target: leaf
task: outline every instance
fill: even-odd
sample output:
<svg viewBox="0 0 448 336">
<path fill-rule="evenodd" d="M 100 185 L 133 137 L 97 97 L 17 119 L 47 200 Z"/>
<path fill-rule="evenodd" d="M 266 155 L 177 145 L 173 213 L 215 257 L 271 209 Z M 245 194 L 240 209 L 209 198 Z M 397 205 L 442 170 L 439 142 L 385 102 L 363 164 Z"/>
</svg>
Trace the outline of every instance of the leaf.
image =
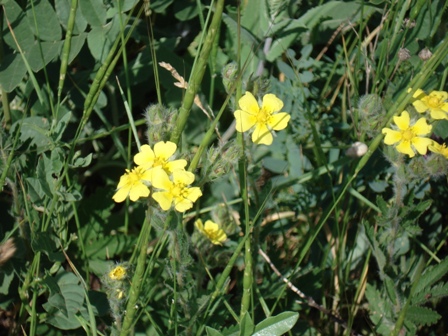
<svg viewBox="0 0 448 336">
<path fill-rule="evenodd" d="M 106 8 L 103 1 L 90 0 L 79 0 L 79 5 L 82 13 L 87 22 L 93 27 L 99 27 L 103 26 L 106 22 L 107 13 Z"/>
<path fill-rule="evenodd" d="M 92 153 L 91 153 L 85 157 L 76 157 L 73 159 L 73 163 L 69 166 L 72 168 L 76 168 L 85 167 L 89 166 L 92 160 Z"/>
<path fill-rule="evenodd" d="M 72 115 L 71 112 L 67 112 L 60 118 L 56 126 L 53 131 L 53 137 L 55 142 L 57 142 L 61 140 L 63 133 L 67 127 L 70 121 Z"/>
<path fill-rule="evenodd" d="M 21 55 L 16 53 L 5 56 L 0 66 L 0 86 L 3 90 L 7 92 L 11 92 L 21 83 L 27 72 L 26 68 Z"/>
<path fill-rule="evenodd" d="M 31 68 L 34 72 L 38 72 L 40 70 L 59 55 L 63 42 L 64 41 L 44 42 L 38 42 L 36 41 L 33 45 L 31 49 L 24 53 L 25 56 Z"/>
<path fill-rule="evenodd" d="M 384 335 L 388 335 L 391 333 L 395 326 L 393 319 L 394 316 L 392 307 L 389 301 L 382 299 L 380 292 L 376 288 L 369 284 L 367 284 L 366 291 L 366 297 L 369 303 L 369 309 L 370 317 L 372 321 L 377 327 L 377 331 Z"/>
<path fill-rule="evenodd" d="M 412 299 L 412 304 L 415 305 L 423 304 L 430 300 L 435 300 L 448 296 L 448 283 L 439 283 L 433 287 L 429 289 L 430 288 L 427 288 L 413 296 Z"/>
<path fill-rule="evenodd" d="M 14 278 L 14 271 L 12 270 L 8 272 L 4 271 L 0 272 L 0 294 L 4 295 L 8 295 L 10 293 L 9 288 Z"/>
<path fill-rule="evenodd" d="M 276 316 L 270 317 L 267 318 L 258 324 L 255 328 L 255 332 L 252 336 L 272 336 L 281 335 L 287 332 L 292 329 L 292 328 L 298 320 L 299 314 L 295 312 L 283 312 Z"/>
<path fill-rule="evenodd" d="M 4 39 L 5 43 L 15 50 L 18 51 L 17 45 L 18 44 L 24 52 L 31 48 L 35 40 L 33 33 L 26 19 L 26 17 L 21 8 L 15 1 L 11 0 L 12 1 L 8 1 L 3 5 L 5 18 L 3 28 L 5 32 Z M 11 29 L 13 30 L 15 38 L 17 41 L 17 44 L 13 37 L 7 24 L 7 20 L 9 21 Z"/>
<path fill-rule="evenodd" d="M 55 242 L 48 233 L 35 233 L 31 243 L 31 246 L 34 252 L 41 252 L 47 255 L 52 262 L 62 262 L 65 260 L 64 256 Z"/>
<path fill-rule="evenodd" d="M 208 326 L 205 327 L 205 328 L 208 336 L 222 336 L 224 335 L 217 330 Z"/>
<path fill-rule="evenodd" d="M 425 307 L 415 306 L 410 306 L 407 311 L 406 315 L 406 319 L 420 325 L 431 325 L 437 322 L 441 317 L 438 313 L 431 309 Z"/>
<path fill-rule="evenodd" d="M 86 247 L 86 257 L 93 259 L 99 259 L 110 258 L 116 255 L 118 255 L 130 249 L 135 242 L 135 238 L 131 236 L 117 235 L 113 236 L 109 236 L 90 242 Z"/>
<path fill-rule="evenodd" d="M 61 40 L 62 30 L 58 18 L 54 9 L 48 1 L 49 0 L 40 0 L 34 1 L 28 3 L 26 14 L 29 25 L 35 36 L 37 36 L 40 40 L 45 41 L 57 41 Z"/>
<path fill-rule="evenodd" d="M 85 312 L 85 308 L 83 307 L 84 297 L 84 290 L 81 286 L 77 277 L 72 273 L 66 273 L 59 275 L 56 279 L 58 292 L 52 294 L 47 302 L 43 304 L 43 308 L 47 311 L 48 315 L 47 322 L 57 328 L 64 330 L 71 330 L 79 328 L 81 325 L 76 315 L 82 313 L 81 310 Z"/>
<path fill-rule="evenodd" d="M 174 3 L 174 12 L 175 17 L 181 21 L 187 21 L 192 19 L 198 15 L 199 11 L 199 9 L 195 0 L 185 0 L 181 1 L 178 1 Z"/>
<path fill-rule="evenodd" d="M 288 19 L 276 24 L 273 28 L 273 32 L 271 35 L 275 34 L 276 36 L 269 51 L 266 56 L 267 61 L 273 62 L 290 47 L 293 42 L 296 41 L 299 35 L 300 34 L 306 31 L 306 25 L 300 20 Z"/>
<path fill-rule="evenodd" d="M 78 55 L 85 43 L 86 37 L 87 39 L 87 33 L 83 33 L 77 36 L 73 36 L 71 42 L 71 46 L 69 54 L 68 63 L 72 63 L 76 56 Z"/>
<path fill-rule="evenodd" d="M 416 294 L 417 293 L 421 292 L 441 279 L 448 271 L 448 258 L 445 258 L 442 262 L 437 265 L 433 266 L 427 268 L 421 276 L 419 281 L 415 289 Z"/>
<path fill-rule="evenodd" d="M 52 140 L 49 136 L 49 124 L 48 119 L 41 117 L 29 117 L 23 120 L 21 128 L 20 140 L 23 142 L 27 141 L 29 139 L 31 140 L 30 147 L 34 145 L 37 147 L 39 153 L 48 149 L 52 143 Z"/>
<path fill-rule="evenodd" d="M 243 317 L 240 321 L 240 331 L 239 335 L 242 336 L 250 336 L 253 334 L 254 330 L 254 324 L 251 318 L 249 313 L 246 312 Z"/>
<path fill-rule="evenodd" d="M 60 23 L 67 31 L 67 23 L 69 18 L 71 1 L 69 0 L 55 0 L 55 9 Z M 76 10 L 75 21 L 74 27 L 72 33 L 76 35 L 80 34 L 85 31 L 87 27 L 87 23 L 80 10 L 79 5 Z M 72 42 L 73 44 L 73 37 Z"/>
</svg>

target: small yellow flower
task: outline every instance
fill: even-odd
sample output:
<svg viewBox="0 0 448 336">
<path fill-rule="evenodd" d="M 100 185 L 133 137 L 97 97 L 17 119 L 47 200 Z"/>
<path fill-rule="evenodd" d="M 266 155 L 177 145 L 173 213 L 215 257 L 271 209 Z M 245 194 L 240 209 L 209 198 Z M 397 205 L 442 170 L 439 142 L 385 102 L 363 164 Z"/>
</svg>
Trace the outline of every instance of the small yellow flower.
<svg viewBox="0 0 448 336">
<path fill-rule="evenodd" d="M 429 111 L 432 118 L 435 119 L 448 119 L 448 93 L 444 91 L 433 91 L 427 96 L 423 91 L 419 89 L 414 93 L 413 97 L 417 99 L 412 104 L 419 113 L 423 113 Z"/>
<path fill-rule="evenodd" d="M 161 141 L 154 145 L 154 150 L 148 145 L 141 146 L 140 152 L 134 156 L 134 161 L 137 165 L 142 167 L 148 169 L 154 168 L 160 166 L 168 173 L 170 173 L 178 169 L 184 169 L 187 164 L 187 161 L 182 159 L 176 160 L 171 160 L 178 146 L 174 143 L 169 141 L 165 142 Z"/>
<path fill-rule="evenodd" d="M 291 116 L 285 112 L 279 112 L 283 107 L 283 102 L 273 94 L 266 94 L 263 98 L 262 106 L 260 108 L 256 99 L 250 92 L 246 92 L 239 100 L 239 105 L 240 109 L 235 111 L 234 115 L 236 119 L 236 130 L 239 132 L 245 132 L 255 127 L 255 128 L 252 134 L 252 141 L 257 144 L 262 144 L 269 145 L 273 143 L 273 132 L 286 128 Z"/>
<path fill-rule="evenodd" d="M 164 170 L 159 168 L 160 169 L 154 169 L 152 175 L 152 183 L 154 187 L 162 190 L 152 194 L 153 199 L 157 201 L 162 209 L 166 211 L 170 209 L 171 205 L 174 204 L 175 209 L 180 212 L 184 212 L 192 207 L 194 202 L 202 195 L 202 193 L 199 187 L 187 187 L 194 182 L 195 177 L 193 173 L 182 170 L 177 170 L 172 173 L 172 180 L 170 180 L 169 176 Z"/>
<path fill-rule="evenodd" d="M 419 136 L 430 134 L 432 126 L 427 124 L 426 118 L 421 118 L 412 126 L 410 126 L 410 119 L 408 111 L 403 111 L 401 116 L 396 116 L 393 118 L 398 130 L 393 130 L 389 128 L 383 128 L 381 133 L 385 134 L 384 143 L 387 145 L 392 145 L 398 143 L 396 147 L 397 151 L 409 155 L 409 157 L 415 157 L 414 147 L 420 155 L 426 154 L 428 146 L 432 144 L 432 140 L 431 139 Z"/>
<path fill-rule="evenodd" d="M 108 275 L 111 280 L 116 280 L 120 281 L 124 279 L 126 277 L 127 271 L 125 267 L 121 266 L 116 266 L 115 268 L 110 271 Z"/>
<path fill-rule="evenodd" d="M 113 197 L 114 201 L 118 203 L 122 202 L 129 196 L 132 201 L 137 201 L 141 197 L 148 197 L 150 193 L 149 189 L 145 182 L 151 180 L 151 173 L 145 169 L 141 167 L 137 167 L 130 171 L 126 168 L 126 173 L 122 175 L 118 184 L 116 192 Z"/>
<path fill-rule="evenodd" d="M 439 143 L 433 141 L 431 145 L 428 147 L 430 151 L 431 151 L 434 153 L 439 154 L 443 156 L 447 159 L 448 159 L 448 149 L 445 143 L 441 144 L 437 144 Z"/>
<path fill-rule="evenodd" d="M 222 244 L 227 238 L 227 236 L 225 232 L 221 229 L 220 228 L 218 224 L 210 220 L 207 220 L 204 226 L 201 219 L 197 219 L 195 222 L 195 225 L 198 230 L 211 241 L 212 244 L 218 245 L 222 245 Z"/>
</svg>

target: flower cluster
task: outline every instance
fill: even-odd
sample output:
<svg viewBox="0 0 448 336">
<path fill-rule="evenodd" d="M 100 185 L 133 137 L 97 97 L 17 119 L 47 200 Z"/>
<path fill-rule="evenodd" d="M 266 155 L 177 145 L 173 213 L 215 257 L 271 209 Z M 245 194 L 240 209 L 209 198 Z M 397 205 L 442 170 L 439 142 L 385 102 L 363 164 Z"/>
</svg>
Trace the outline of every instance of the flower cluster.
<svg viewBox="0 0 448 336">
<path fill-rule="evenodd" d="M 195 224 L 196 228 L 206 237 L 210 240 L 212 244 L 218 245 L 222 245 L 222 244 L 227 238 L 227 237 L 226 233 L 222 230 L 218 224 L 210 220 L 208 220 L 203 224 L 201 219 L 196 219 Z"/>
<path fill-rule="evenodd" d="M 181 159 L 175 160 L 174 155 L 177 149 L 176 144 L 170 141 L 164 142 L 162 141 L 155 144 L 153 149 L 148 145 L 141 146 L 141 151 L 134 156 L 134 161 L 137 167 L 132 170 L 126 170 L 126 172 L 120 179 L 116 192 L 113 197 L 115 202 L 123 202 L 128 196 L 132 201 L 136 201 L 141 197 L 148 197 L 150 194 L 150 187 L 160 189 L 152 193 L 152 198 L 157 201 L 162 209 L 166 211 L 170 209 L 172 205 L 178 212 L 183 212 L 191 208 L 193 204 L 202 194 L 200 188 L 188 186 L 194 182 L 195 177 L 193 173 L 184 170 L 188 161 Z"/>
<path fill-rule="evenodd" d="M 234 112 L 234 116 L 236 120 L 236 130 L 239 132 L 245 132 L 254 129 L 252 133 L 252 141 L 257 144 L 261 144 L 268 145 L 272 144 L 274 131 L 282 130 L 286 128 L 290 119 L 290 115 L 285 112 L 279 112 L 283 107 L 283 102 L 273 94 L 268 94 L 264 95 L 261 108 L 256 99 L 250 92 L 246 92 L 239 100 L 239 109 Z"/>
<path fill-rule="evenodd" d="M 411 118 L 409 112 L 403 111 L 400 116 L 395 116 L 393 119 L 396 125 L 394 129 L 388 128 L 383 128 L 381 133 L 385 134 L 384 142 L 388 145 L 396 145 L 396 150 L 401 153 L 406 154 L 411 158 L 415 156 L 415 151 L 424 156 L 427 153 L 428 149 L 432 152 L 448 158 L 448 150 L 445 144 L 439 144 L 428 137 L 432 130 L 432 125 L 429 125 L 425 117 L 421 117 L 415 122 L 411 122 Z M 448 93 L 444 91 L 432 91 L 428 96 L 423 90 L 419 89 L 412 95 L 415 100 L 411 103 L 418 113 L 428 113 L 433 120 L 448 119 Z"/>
</svg>

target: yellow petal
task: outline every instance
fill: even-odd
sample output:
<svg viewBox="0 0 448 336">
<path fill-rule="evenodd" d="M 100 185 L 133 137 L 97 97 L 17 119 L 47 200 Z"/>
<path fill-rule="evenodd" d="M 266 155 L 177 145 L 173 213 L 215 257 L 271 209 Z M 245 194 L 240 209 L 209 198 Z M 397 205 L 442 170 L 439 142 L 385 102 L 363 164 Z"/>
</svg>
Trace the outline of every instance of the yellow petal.
<svg viewBox="0 0 448 336">
<path fill-rule="evenodd" d="M 434 120 L 448 119 L 448 113 L 441 109 L 431 109 L 430 112 L 431 118 L 436 119 Z"/>
<path fill-rule="evenodd" d="M 282 112 L 277 114 L 272 115 L 270 119 L 269 120 L 268 125 L 271 129 L 278 130 L 276 131 L 286 128 L 290 119 L 290 115 L 286 112 Z"/>
<path fill-rule="evenodd" d="M 278 112 L 282 109 L 283 105 L 283 102 L 273 94 L 266 94 L 265 96 L 264 94 L 262 108 L 263 109 L 270 114 L 275 113 L 273 112 Z"/>
<path fill-rule="evenodd" d="M 178 184 L 178 183 L 186 185 L 189 185 L 194 182 L 195 178 L 195 175 L 192 173 L 187 171 L 181 170 L 177 170 L 172 173 L 173 179 L 174 184 Z"/>
<path fill-rule="evenodd" d="M 193 188 L 188 188 L 186 191 L 186 195 L 185 197 L 192 202 L 195 202 L 201 195 L 202 197 L 202 192 L 200 188 L 198 187 L 191 187 Z"/>
<path fill-rule="evenodd" d="M 113 197 L 112 197 L 115 202 L 120 203 L 124 201 L 127 197 L 129 193 L 129 188 L 121 188 L 117 190 Z"/>
<path fill-rule="evenodd" d="M 401 130 L 405 130 L 409 128 L 410 120 L 409 114 L 407 111 L 403 111 L 400 116 L 394 116 L 394 118 L 393 118 L 395 123 L 398 127 Z"/>
<path fill-rule="evenodd" d="M 432 126 L 427 124 L 427 122 L 425 118 L 420 118 L 412 127 L 413 132 L 418 135 L 426 135 L 430 133 L 432 128 Z"/>
<path fill-rule="evenodd" d="M 136 201 L 141 197 L 148 197 L 150 193 L 149 188 L 145 185 L 143 183 L 139 183 L 139 184 L 134 185 L 130 190 L 129 194 L 131 201 Z"/>
<path fill-rule="evenodd" d="M 241 110 L 237 110 L 234 112 L 234 116 L 236 120 L 236 121 L 235 127 L 238 132 L 245 132 L 252 128 L 255 125 L 257 121 L 256 115 L 252 114 L 249 114 L 248 112 Z"/>
<path fill-rule="evenodd" d="M 428 146 L 430 146 L 433 142 L 431 139 L 427 138 L 425 138 L 415 137 L 411 140 L 412 144 L 418 152 L 419 154 L 424 155 L 427 153 Z"/>
<path fill-rule="evenodd" d="M 169 210 L 170 209 L 173 198 L 172 195 L 168 192 L 155 192 L 152 194 L 152 198 L 157 201 L 161 208 L 165 211 Z"/>
<path fill-rule="evenodd" d="M 195 224 L 195 226 L 199 231 L 203 233 L 204 231 L 204 227 L 201 219 L 197 219 L 194 224 Z"/>
<path fill-rule="evenodd" d="M 270 130 L 268 129 L 266 125 L 258 123 L 256 126 L 254 131 L 252 135 L 252 141 L 257 144 L 271 145 L 273 141 L 273 137 Z"/>
<path fill-rule="evenodd" d="M 134 156 L 134 161 L 137 165 L 142 166 L 146 168 L 150 168 L 153 166 L 154 160 L 154 153 L 150 146 L 145 144 L 141 146 L 140 150 L 141 151 Z"/>
<path fill-rule="evenodd" d="M 152 175 L 151 180 L 152 185 L 156 188 L 167 190 L 170 190 L 172 183 L 169 178 L 167 174 L 162 168 L 158 167 L 155 168 L 151 170 Z"/>
<path fill-rule="evenodd" d="M 205 221 L 204 230 L 208 232 L 211 231 L 218 231 L 219 229 L 219 225 L 210 220 Z"/>
<path fill-rule="evenodd" d="M 441 102 L 442 102 L 448 99 L 448 93 L 444 91 L 432 91 L 429 95 L 430 97 L 434 97 L 436 98 Z"/>
<path fill-rule="evenodd" d="M 396 150 L 401 153 L 409 155 L 411 158 L 415 156 L 415 154 L 411 147 L 411 143 L 408 141 L 402 141 L 396 146 Z"/>
<path fill-rule="evenodd" d="M 413 98 L 420 99 L 426 96 L 426 94 L 423 90 L 419 89 L 418 89 L 414 92 L 413 97 Z M 407 91 L 409 92 L 412 90 L 410 89 Z"/>
<path fill-rule="evenodd" d="M 254 96 L 250 92 L 246 92 L 239 100 L 239 105 L 240 109 L 248 113 L 253 115 L 257 115 L 260 109 L 257 101 Z"/>
<path fill-rule="evenodd" d="M 194 203 L 187 199 L 183 199 L 179 201 L 176 201 L 175 206 L 176 211 L 180 212 L 184 212 L 187 210 L 191 209 Z"/>
<path fill-rule="evenodd" d="M 422 113 L 426 112 L 428 109 L 428 108 L 427 104 L 420 100 L 417 100 L 412 103 L 412 104 L 417 111 L 417 112 Z"/>
<path fill-rule="evenodd" d="M 174 143 L 169 141 L 165 142 L 161 141 L 154 145 L 154 152 L 155 156 L 167 160 L 174 154 L 178 146 Z"/>
<path fill-rule="evenodd" d="M 167 161 L 166 168 L 171 172 L 172 172 L 176 170 L 181 170 L 185 169 L 186 165 L 187 165 L 187 161 L 183 159 L 178 159 L 180 160 L 176 160 L 168 162 Z"/>
<path fill-rule="evenodd" d="M 401 132 L 397 131 L 387 128 L 383 128 L 382 131 L 383 134 L 385 134 L 384 143 L 387 145 L 392 145 L 400 141 L 402 138 Z"/>
</svg>

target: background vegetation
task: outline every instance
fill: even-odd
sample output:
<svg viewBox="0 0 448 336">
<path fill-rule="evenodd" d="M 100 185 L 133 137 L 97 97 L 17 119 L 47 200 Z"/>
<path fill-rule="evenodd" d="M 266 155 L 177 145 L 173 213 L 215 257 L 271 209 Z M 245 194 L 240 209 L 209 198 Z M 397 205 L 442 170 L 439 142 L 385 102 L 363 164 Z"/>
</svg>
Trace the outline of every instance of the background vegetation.
<svg viewBox="0 0 448 336">
<path fill-rule="evenodd" d="M 0 0 L 0 86 L 1 92 L 0 175 L 0 334 L 34 335 L 121 335 L 194 335 L 444 335 L 448 332 L 447 317 L 448 228 L 446 158 L 431 153 L 410 158 L 383 144 L 382 127 L 391 127 L 391 118 L 406 109 L 417 116 L 409 89 L 446 91 L 448 52 L 446 2 L 441 0 L 353 1 L 211 0 L 103 0 Z M 121 175 L 134 166 L 133 159 L 141 144 L 153 143 L 170 140 L 178 144 L 177 156 L 187 160 L 203 195 L 187 213 L 164 212 L 149 200 L 115 203 L 112 199 Z M 277 132 L 272 146 L 255 145 L 247 135 L 235 132 L 234 113 L 245 90 L 260 98 L 271 92 L 285 102 L 282 110 L 292 115 L 287 129 Z M 221 245 L 212 244 L 194 225 L 196 219 L 215 221 L 226 232 L 227 240 Z M 432 138 L 441 143 L 448 139 L 448 120 L 432 120 Z M 352 145 L 359 141 L 369 146 L 365 155 L 358 155 Z"/>
</svg>

